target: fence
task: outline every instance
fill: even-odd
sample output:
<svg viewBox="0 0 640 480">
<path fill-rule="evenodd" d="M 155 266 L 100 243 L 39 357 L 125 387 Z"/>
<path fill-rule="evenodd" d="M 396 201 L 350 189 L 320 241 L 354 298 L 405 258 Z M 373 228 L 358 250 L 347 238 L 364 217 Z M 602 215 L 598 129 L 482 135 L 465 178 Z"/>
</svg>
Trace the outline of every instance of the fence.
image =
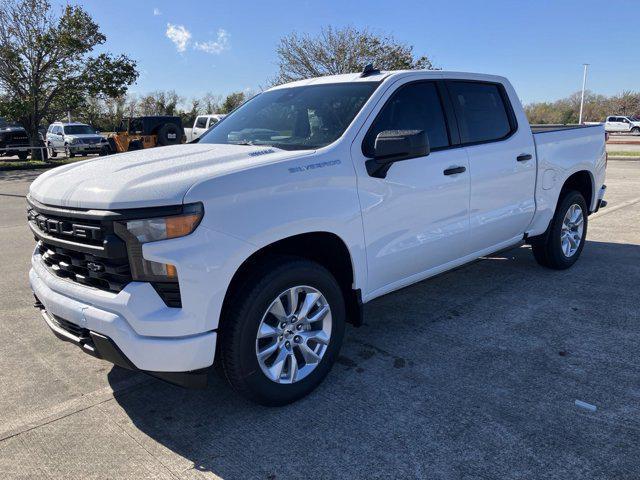
<svg viewBox="0 0 640 480">
<path fill-rule="evenodd" d="M 8 147 L 0 147 L 0 166 L 2 161 L 15 160 L 25 160 L 29 159 L 34 160 L 48 161 L 50 159 L 61 160 L 65 160 L 76 155 L 80 156 L 84 156 L 88 153 L 79 151 L 74 152 L 68 148 L 61 148 L 55 149 L 42 146 L 37 147 L 29 146 L 12 146 Z M 93 152 L 92 150 L 91 154 L 97 154 L 100 152 Z M 33 155 L 36 151 L 40 152 L 36 155 Z"/>
</svg>

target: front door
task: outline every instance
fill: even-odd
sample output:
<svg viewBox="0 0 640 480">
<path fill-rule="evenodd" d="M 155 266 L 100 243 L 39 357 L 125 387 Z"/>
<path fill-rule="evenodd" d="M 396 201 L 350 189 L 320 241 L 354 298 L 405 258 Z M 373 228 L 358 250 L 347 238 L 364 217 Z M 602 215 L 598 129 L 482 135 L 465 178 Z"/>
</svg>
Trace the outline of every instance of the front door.
<svg viewBox="0 0 640 480">
<path fill-rule="evenodd" d="M 368 269 L 368 279 L 365 297 L 371 298 L 417 280 L 428 275 L 439 267 L 464 256 L 467 250 L 469 211 L 469 167 L 465 148 L 453 148 L 443 103 L 443 85 L 437 82 L 424 80 L 406 83 L 387 93 L 371 126 L 357 137 L 352 146 L 352 156 L 358 175 L 358 190 L 361 204 Z M 427 133 L 432 153 L 426 156 L 397 162 L 392 165 L 384 178 L 375 178 L 368 175 L 364 167 L 365 161 L 373 156 L 373 148 L 377 134 L 389 130 L 423 130 Z"/>
</svg>

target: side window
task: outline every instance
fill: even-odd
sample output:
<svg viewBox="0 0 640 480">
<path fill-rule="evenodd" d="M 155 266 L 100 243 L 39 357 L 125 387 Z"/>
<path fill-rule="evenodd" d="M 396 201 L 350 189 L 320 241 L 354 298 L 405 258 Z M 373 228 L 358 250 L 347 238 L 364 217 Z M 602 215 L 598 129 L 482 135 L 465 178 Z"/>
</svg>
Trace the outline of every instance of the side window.
<svg viewBox="0 0 640 480">
<path fill-rule="evenodd" d="M 498 140 L 506 137 L 516 128 L 512 123 L 499 86 L 495 84 L 464 81 L 450 81 L 448 84 L 460 131 L 461 139 L 464 144 Z"/>
<path fill-rule="evenodd" d="M 219 120 L 213 117 L 212 116 L 209 120 L 209 127 L 210 127 L 217 123 L 218 121 Z"/>
<path fill-rule="evenodd" d="M 207 118 L 208 117 L 197 117 L 195 125 L 195 128 L 206 128 Z"/>
<path fill-rule="evenodd" d="M 445 147 L 450 145 L 444 114 L 437 88 L 434 82 L 416 82 L 401 87 L 391 96 L 377 116 L 364 139 L 362 148 L 364 156 L 373 157 L 375 139 L 380 132 L 388 130 L 424 130 L 427 135 L 431 149 Z"/>
</svg>

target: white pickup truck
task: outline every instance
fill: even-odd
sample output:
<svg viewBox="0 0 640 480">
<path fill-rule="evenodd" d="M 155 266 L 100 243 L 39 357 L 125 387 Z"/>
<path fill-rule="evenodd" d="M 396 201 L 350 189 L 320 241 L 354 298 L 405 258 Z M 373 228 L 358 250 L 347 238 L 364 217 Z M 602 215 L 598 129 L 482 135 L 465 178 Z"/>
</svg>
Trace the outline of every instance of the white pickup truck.
<svg viewBox="0 0 640 480">
<path fill-rule="evenodd" d="M 634 117 L 622 116 L 608 116 L 605 122 L 605 131 L 611 133 L 631 133 L 636 135 L 640 135 L 640 121 Z"/>
<path fill-rule="evenodd" d="M 192 128 L 185 128 L 184 130 L 186 138 L 187 143 L 191 142 L 197 139 L 204 133 L 209 129 L 216 124 L 226 116 L 225 114 L 209 114 L 197 116 L 195 120 Z"/>
<path fill-rule="evenodd" d="M 585 243 L 588 216 L 604 204 L 606 158 L 604 128 L 599 126 L 532 132 L 514 89 L 504 77 L 479 74 L 424 71 L 382 72 L 368 68 L 363 73 L 316 78 L 274 87 L 250 100 L 194 144 L 131 152 L 62 166 L 41 175 L 31 185 L 28 200 L 28 222 L 37 242 L 28 276 L 44 320 L 57 336 L 102 359 L 183 385 L 202 385 L 214 361 L 237 392 L 264 405 L 282 405 L 307 395 L 324 379 L 337 358 L 347 323 L 361 324 L 363 303 L 497 251 L 528 242 L 538 263 L 554 269 L 568 268 L 578 259 Z"/>
</svg>

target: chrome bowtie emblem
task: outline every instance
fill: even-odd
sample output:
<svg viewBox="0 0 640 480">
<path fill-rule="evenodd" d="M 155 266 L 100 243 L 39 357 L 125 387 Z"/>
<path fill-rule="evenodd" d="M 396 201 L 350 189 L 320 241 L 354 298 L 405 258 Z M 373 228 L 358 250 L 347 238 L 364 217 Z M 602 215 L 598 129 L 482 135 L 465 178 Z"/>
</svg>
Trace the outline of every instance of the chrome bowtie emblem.
<svg viewBox="0 0 640 480">
<path fill-rule="evenodd" d="M 100 272 L 104 271 L 104 266 L 101 264 L 93 262 L 87 262 L 86 266 L 88 270 L 95 272 Z"/>
</svg>

